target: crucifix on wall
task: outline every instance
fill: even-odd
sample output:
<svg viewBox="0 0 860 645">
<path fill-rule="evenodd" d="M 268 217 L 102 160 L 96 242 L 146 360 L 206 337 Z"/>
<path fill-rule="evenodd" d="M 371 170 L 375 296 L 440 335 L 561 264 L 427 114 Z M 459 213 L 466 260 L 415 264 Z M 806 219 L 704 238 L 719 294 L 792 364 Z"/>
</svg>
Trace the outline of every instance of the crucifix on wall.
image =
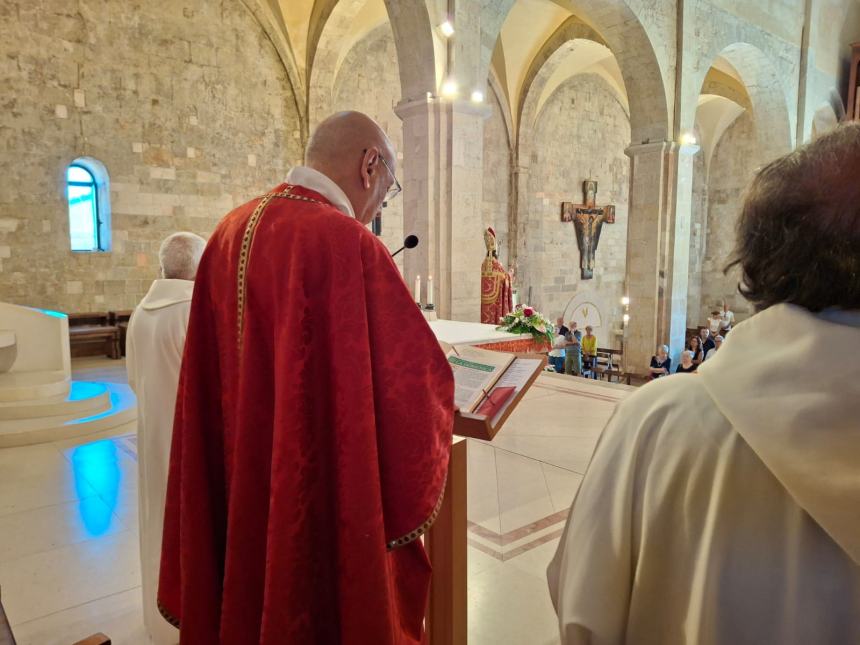
<svg viewBox="0 0 860 645">
<path fill-rule="evenodd" d="M 596 200 L 598 181 L 588 179 L 583 182 L 583 204 L 576 204 L 569 202 L 562 202 L 561 222 L 573 222 L 575 228 L 580 255 L 581 279 L 593 279 L 595 255 L 604 222 L 610 224 L 615 223 L 615 205 L 598 206 Z"/>
</svg>

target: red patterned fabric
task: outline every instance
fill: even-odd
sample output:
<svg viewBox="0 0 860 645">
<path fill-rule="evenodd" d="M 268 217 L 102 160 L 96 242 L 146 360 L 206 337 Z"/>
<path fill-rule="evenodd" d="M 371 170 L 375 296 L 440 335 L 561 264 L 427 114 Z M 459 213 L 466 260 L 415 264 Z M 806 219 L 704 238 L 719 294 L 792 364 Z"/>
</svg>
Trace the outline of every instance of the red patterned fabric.
<svg viewBox="0 0 860 645">
<path fill-rule="evenodd" d="M 499 260 L 493 257 L 487 257 L 482 265 L 481 282 L 481 323 L 499 325 L 500 319 L 513 310 L 512 297 L 513 292 L 511 278 Z"/>
<path fill-rule="evenodd" d="M 513 353 L 541 353 L 551 350 L 551 344 L 545 341 L 538 341 L 531 338 L 486 343 L 475 346 L 482 349 L 502 352 Z"/>
<path fill-rule="evenodd" d="M 445 358 L 384 246 L 359 222 L 339 212 L 313 191 L 281 185 L 269 196 L 238 207 L 219 224 L 208 245 L 197 276 L 177 401 L 168 489 L 158 605 L 167 619 L 181 623 L 182 644 L 407 644 L 420 643 L 431 569 L 419 537 L 435 516 L 443 492 L 452 435 L 453 379 Z"/>
</svg>

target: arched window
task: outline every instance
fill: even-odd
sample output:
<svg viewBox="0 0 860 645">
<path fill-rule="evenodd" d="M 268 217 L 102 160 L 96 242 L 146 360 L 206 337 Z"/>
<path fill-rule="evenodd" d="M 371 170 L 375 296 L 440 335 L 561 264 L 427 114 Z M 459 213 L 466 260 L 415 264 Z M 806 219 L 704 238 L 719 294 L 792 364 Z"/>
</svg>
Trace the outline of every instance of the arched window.
<svg viewBox="0 0 860 645">
<path fill-rule="evenodd" d="M 109 191 L 106 171 L 101 163 L 89 158 L 76 159 L 66 170 L 66 185 L 69 213 L 70 246 L 72 251 L 81 252 L 97 252 L 110 250 L 110 224 Z"/>
</svg>

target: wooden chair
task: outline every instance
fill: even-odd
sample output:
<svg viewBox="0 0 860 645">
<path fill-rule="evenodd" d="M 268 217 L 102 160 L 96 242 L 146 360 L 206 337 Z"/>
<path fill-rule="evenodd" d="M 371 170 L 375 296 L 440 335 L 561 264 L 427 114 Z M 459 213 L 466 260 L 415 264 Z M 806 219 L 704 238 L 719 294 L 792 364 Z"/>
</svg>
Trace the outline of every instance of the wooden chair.
<svg viewBox="0 0 860 645">
<path fill-rule="evenodd" d="M 69 324 L 70 347 L 72 356 L 82 356 L 93 355 L 93 351 L 100 346 L 108 357 L 118 360 L 121 356 L 120 341 L 120 332 L 118 326 L 110 324 L 108 313 L 89 312 L 68 314 Z"/>
<path fill-rule="evenodd" d="M 612 382 L 613 377 L 616 378 L 618 383 L 625 381 L 629 386 L 631 381 L 631 376 L 623 371 L 623 351 L 614 349 L 602 348 L 597 348 L 596 375 L 599 378 L 606 378 L 607 382 Z"/>
</svg>

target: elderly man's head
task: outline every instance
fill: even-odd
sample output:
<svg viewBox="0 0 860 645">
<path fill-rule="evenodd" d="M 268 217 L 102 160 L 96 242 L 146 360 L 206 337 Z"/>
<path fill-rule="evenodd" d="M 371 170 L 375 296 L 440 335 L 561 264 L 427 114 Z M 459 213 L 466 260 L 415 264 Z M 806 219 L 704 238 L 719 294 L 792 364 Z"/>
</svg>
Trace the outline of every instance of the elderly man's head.
<svg viewBox="0 0 860 645">
<path fill-rule="evenodd" d="M 169 279 L 194 280 L 200 260 L 206 245 L 206 240 L 198 235 L 186 232 L 178 232 L 167 237 L 162 243 L 159 250 L 159 260 L 162 278 Z"/>
<path fill-rule="evenodd" d="M 809 145 L 771 163 L 758 173 L 747 195 L 738 227 L 738 238 L 735 259 L 728 268 L 738 265 L 743 273 L 739 291 L 760 311 L 778 303 L 791 303 L 815 312 L 828 308 L 860 309 L 860 182 L 856 176 L 860 165 L 860 124 L 848 124 L 840 127 Z"/>
<path fill-rule="evenodd" d="M 381 210 L 385 201 L 399 192 L 399 184 L 395 178 L 396 166 L 396 156 L 393 144 L 379 125 L 369 117 L 361 113 L 351 111 L 338 113 L 324 120 L 313 133 L 307 145 L 305 163 L 310 167 L 326 175 L 340 187 L 350 201 L 357 220 L 367 225 Z"/>
</svg>

